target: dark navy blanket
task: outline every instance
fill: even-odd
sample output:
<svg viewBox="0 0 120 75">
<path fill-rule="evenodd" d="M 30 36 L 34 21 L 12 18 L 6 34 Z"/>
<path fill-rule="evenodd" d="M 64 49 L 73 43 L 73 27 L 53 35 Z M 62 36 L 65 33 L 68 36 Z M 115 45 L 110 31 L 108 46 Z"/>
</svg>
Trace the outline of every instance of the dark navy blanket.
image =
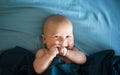
<svg viewBox="0 0 120 75">
<path fill-rule="evenodd" d="M 49 67 L 44 73 L 40 74 L 37 74 L 40 75 L 120 75 L 120 56 L 116 56 L 114 55 L 114 51 L 112 50 L 106 50 L 96 53 L 93 54 L 89 56 L 87 56 L 87 61 L 84 65 L 70 64 L 66 64 L 58 58 L 55 58 L 52 63 Z M 19 47 L 15 47 L 15 48 L 7 50 L 0 55 L 0 75 L 37 75 L 35 72 L 34 71 L 32 63 L 33 63 L 34 59 L 34 54 L 33 54 L 29 51 L 23 48 Z"/>
<path fill-rule="evenodd" d="M 15 47 L 15 48 L 4 51 L 0 56 L 0 75 L 34 75 L 35 74 L 32 66 L 32 63 L 34 59 L 34 55 L 32 53 L 25 49 L 20 47 Z"/>
</svg>

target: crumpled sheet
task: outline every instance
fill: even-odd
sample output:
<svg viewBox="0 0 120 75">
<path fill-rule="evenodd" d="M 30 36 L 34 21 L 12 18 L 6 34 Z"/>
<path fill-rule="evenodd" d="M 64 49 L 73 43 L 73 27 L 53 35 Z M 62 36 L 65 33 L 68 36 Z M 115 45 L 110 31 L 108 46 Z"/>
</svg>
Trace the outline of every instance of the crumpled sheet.
<svg viewBox="0 0 120 75">
<path fill-rule="evenodd" d="M 4 51 L 4 50 L 18 46 L 25 48 L 33 52 L 35 52 L 44 45 L 40 36 L 42 32 L 43 22 L 46 17 L 52 14 L 60 14 L 65 16 L 70 19 L 73 25 L 74 29 L 75 42 L 75 46 L 85 53 L 86 54 L 91 54 L 107 49 L 112 49 L 114 50 L 116 55 L 120 55 L 120 8 L 120 0 L 72 0 L 0 0 L 0 52 Z"/>
<path fill-rule="evenodd" d="M 38 75 L 120 75 L 120 56 L 116 56 L 114 55 L 114 51 L 112 50 L 105 50 L 97 53 L 95 53 L 89 56 L 87 56 L 87 61 L 86 63 L 82 65 L 74 64 L 66 64 L 59 59 L 60 58 L 55 58 L 52 63 L 46 71 L 41 74 Z M 34 59 L 34 54 L 33 54 L 29 51 L 23 48 L 19 47 L 15 47 L 15 48 L 7 50 L 0 55 L 0 75 L 37 75 L 34 71 L 32 63 L 33 63 Z"/>
</svg>

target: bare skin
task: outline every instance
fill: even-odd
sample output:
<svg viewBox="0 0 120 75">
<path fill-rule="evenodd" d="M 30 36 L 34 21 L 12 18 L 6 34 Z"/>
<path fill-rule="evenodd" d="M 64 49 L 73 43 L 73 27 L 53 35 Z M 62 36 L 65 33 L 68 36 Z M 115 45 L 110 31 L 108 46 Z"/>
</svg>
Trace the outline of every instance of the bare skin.
<svg viewBox="0 0 120 75">
<path fill-rule="evenodd" d="M 35 61 L 34 59 L 33 66 L 36 73 L 43 73 L 49 66 L 53 60 L 56 56 L 60 57 L 63 61 L 65 61 L 66 64 L 74 63 L 79 64 L 84 64 L 86 62 L 86 58 L 85 54 L 76 48 L 74 47 L 74 43 L 73 28 L 71 22 L 66 18 L 60 15 L 55 15 L 47 19 L 44 25 L 43 36 L 42 34 L 44 44 L 46 44 L 47 48 L 40 49 L 36 54 Z"/>
</svg>

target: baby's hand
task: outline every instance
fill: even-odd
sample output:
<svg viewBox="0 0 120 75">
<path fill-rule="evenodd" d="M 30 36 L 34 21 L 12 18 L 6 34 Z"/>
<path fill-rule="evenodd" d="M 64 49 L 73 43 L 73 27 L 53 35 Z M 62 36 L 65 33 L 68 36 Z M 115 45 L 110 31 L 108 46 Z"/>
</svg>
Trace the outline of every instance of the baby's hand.
<svg viewBox="0 0 120 75">
<path fill-rule="evenodd" d="M 56 57 L 57 54 L 59 54 L 58 47 L 59 46 L 55 45 L 51 47 L 48 51 L 48 53 L 54 57 Z"/>
<path fill-rule="evenodd" d="M 58 51 L 59 49 L 59 54 L 63 56 L 66 56 L 67 52 L 67 48 L 63 47 L 59 47 Z"/>
</svg>

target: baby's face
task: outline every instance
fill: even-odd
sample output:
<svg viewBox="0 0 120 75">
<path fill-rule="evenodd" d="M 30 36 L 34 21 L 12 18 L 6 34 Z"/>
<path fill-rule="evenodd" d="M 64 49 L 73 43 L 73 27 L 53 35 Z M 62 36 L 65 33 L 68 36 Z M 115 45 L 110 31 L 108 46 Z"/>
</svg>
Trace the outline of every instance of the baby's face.
<svg viewBox="0 0 120 75">
<path fill-rule="evenodd" d="M 43 35 L 44 42 L 47 46 L 48 49 L 54 45 L 60 45 L 62 47 L 66 47 L 68 49 L 72 49 L 74 45 L 74 40 L 72 27 L 71 23 L 54 23 L 58 25 L 52 25 L 52 27 L 49 23 L 48 27 L 49 26 L 47 29 L 46 34 Z M 52 22 L 51 24 L 53 24 Z"/>
</svg>

